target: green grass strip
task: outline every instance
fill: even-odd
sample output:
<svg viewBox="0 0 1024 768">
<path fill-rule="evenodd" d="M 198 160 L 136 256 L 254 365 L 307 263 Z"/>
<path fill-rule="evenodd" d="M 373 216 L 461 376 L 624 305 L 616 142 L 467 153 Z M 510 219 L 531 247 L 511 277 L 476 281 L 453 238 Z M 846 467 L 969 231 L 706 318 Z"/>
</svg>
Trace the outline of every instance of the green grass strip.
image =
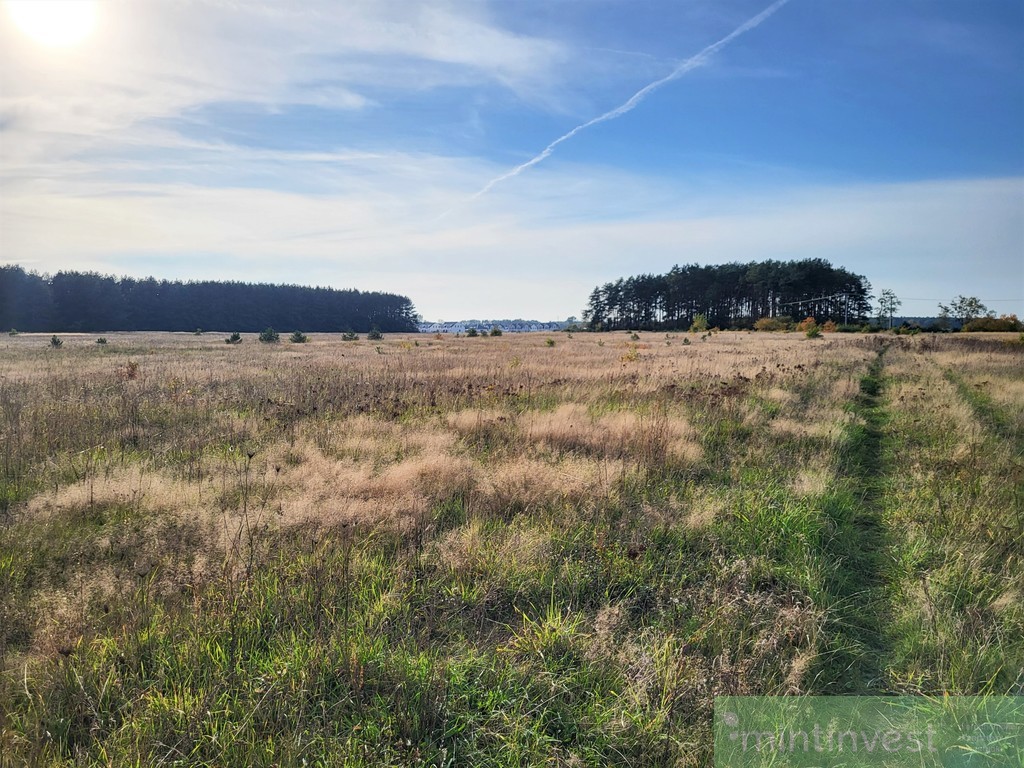
<svg viewBox="0 0 1024 768">
<path fill-rule="evenodd" d="M 829 566 L 824 586 L 829 606 L 825 643 L 821 664 L 815 675 L 818 692 L 831 694 L 880 692 L 886 689 L 883 671 L 885 654 L 884 629 L 887 608 L 884 572 L 887 552 L 891 546 L 882 515 L 885 483 L 884 430 L 888 418 L 883 402 L 884 380 L 883 371 L 885 351 L 883 347 L 860 382 L 859 393 L 851 407 L 858 419 L 849 425 L 841 452 L 841 471 L 839 480 L 823 500 L 823 512 L 831 532 L 822 542 L 820 556 Z"/>
</svg>

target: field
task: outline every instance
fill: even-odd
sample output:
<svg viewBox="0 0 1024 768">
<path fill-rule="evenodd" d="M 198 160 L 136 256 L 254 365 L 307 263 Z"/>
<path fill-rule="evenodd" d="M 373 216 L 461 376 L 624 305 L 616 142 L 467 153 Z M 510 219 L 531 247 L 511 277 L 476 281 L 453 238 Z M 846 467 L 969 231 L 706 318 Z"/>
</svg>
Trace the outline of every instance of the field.
<svg viewBox="0 0 1024 768">
<path fill-rule="evenodd" d="M 1015 334 L 877 335 L 582 333 L 471 338 L 389 337 L 377 342 L 315 334 L 309 344 L 224 344 L 222 335 L 109 334 L 107 345 L 67 334 L 59 350 L 38 334 L 2 337 L 0 356 L 0 758 L 3 765 L 693 766 L 710 764 L 712 701 L 719 694 L 930 693 L 1024 693 L 1024 348 Z"/>
</svg>

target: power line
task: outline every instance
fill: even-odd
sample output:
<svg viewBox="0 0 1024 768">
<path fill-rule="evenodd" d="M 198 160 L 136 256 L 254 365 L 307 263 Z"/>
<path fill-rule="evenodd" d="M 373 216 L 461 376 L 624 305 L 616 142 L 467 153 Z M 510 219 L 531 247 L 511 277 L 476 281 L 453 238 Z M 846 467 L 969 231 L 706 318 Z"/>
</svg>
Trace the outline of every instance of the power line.
<svg viewBox="0 0 1024 768">
<path fill-rule="evenodd" d="M 996 303 L 999 302 L 1013 302 L 1024 301 L 1022 298 L 1014 298 L 1012 299 L 979 299 L 979 301 L 984 302 Z M 939 302 L 944 299 L 930 298 L 921 298 L 899 297 L 903 301 L 934 301 Z"/>
<path fill-rule="evenodd" d="M 848 295 L 844 292 L 820 297 L 803 299 L 795 301 L 777 304 L 777 306 L 785 306 L 806 304 L 808 303 L 842 297 Z"/>
</svg>

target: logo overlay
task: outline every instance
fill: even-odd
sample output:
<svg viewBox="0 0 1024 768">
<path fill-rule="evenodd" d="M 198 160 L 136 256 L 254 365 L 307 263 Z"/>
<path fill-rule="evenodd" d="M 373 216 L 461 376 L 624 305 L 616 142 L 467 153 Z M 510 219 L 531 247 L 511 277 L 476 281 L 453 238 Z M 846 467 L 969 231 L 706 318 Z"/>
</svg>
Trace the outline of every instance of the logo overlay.
<svg viewBox="0 0 1024 768">
<path fill-rule="evenodd" d="M 775 766 L 818 768 L 843 768 L 857 766 L 984 768 L 991 766 L 1024 767 L 1024 697 L 861 697 L 717 697 L 715 701 L 715 768 L 755 768 Z"/>
</svg>

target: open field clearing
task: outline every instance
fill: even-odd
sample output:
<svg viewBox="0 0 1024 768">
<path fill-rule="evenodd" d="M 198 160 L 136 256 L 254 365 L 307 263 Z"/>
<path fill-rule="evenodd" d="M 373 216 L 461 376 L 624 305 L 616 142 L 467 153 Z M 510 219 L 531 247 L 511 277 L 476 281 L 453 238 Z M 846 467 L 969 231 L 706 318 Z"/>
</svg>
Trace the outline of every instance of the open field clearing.
<svg viewBox="0 0 1024 768">
<path fill-rule="evenodd" d="M 108 334 L 108 344 L 64 334 L 62 348 L 50 349 L 47 336 L 25 334 L 0 340 L 0 750 L 3 765 L 687 766 L 710 765 L 714 695 L 882 693 L 1024 694 L 1024 349 L 1016 334 L 922 336 L 727 333 L 560 334 L 467 338 L 393 335 L 377 342 L 316 334 L 308 344 L 225 344 L 220 334 Z"/>
</svg>

